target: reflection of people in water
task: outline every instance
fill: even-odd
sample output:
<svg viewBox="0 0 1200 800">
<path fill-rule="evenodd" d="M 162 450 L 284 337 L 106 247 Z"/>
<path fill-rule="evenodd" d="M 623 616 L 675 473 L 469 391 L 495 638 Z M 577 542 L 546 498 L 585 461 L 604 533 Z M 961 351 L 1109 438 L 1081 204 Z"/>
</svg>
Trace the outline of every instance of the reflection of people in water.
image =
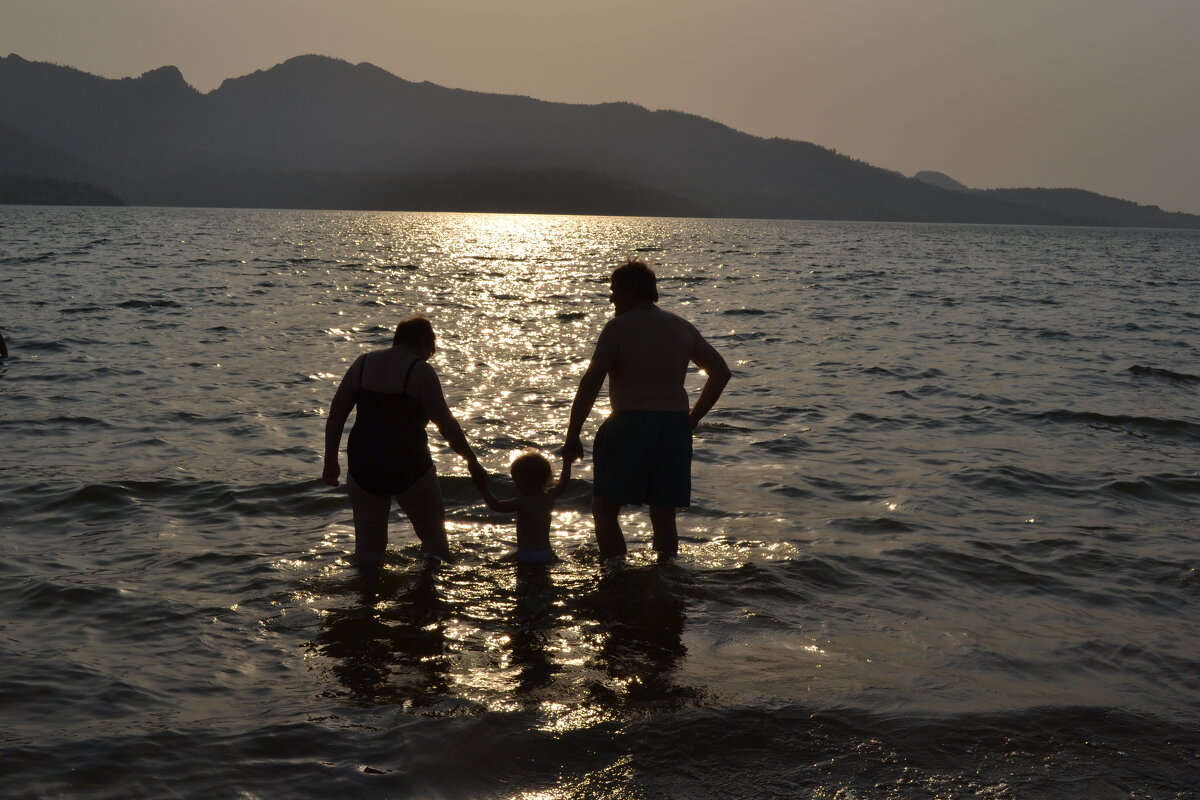
<svg viewBox="0 0 1200 800">
<path fill-rule="evenodd" d="M 564 459 L 562 471 L 558 482 L 552 484 L 552 468 L 550 462 L 537 452 L 530 451 L 522 454 L 511 463 L 510 471 L 518 497 L 501 501 L 492 493 L 487 475 L 476 483 L 488 506 L 497 511 L 516 514 L 517 550 L 513 559 L 520 563 L 548 563 L 556 559 L 550 541 L 550 532 L 554 502 L 562 495 L 570 479 L 571 462 Z"/>
<path fill-rule="evenodd" d="M 592 664 L 614 679 L 609 685 L 592 684 L 589 690 L 594 701 L 607 708 L 649 704 L 681 707 L 694 703 L 701 690 L 676 683 L 672 677 L 678 663 L 687 653 L 681 638 L 685 623 L 685 605 L 677 583 L 678 573 L 663 572 L 674 567 L 655 566 L 648 568 L 615 570 L 602 575 L 594 593 L 582 599 L 579 617 L 597 624 L 594 639 L 599 644 Z"/>
<path fill-rule="evenodd" d="M 551 683 L 553 675 L 560 669 L 550 658 L 547 639 L 558 623 L 557 592 L 548 565 L 544 563 L 520 563 L 516 565 L 517 596 L 510 618 L 509 639 L 513 665 L 519 669 L 516 691 L 523 694 L 545 687 Z"/>
<path fill-rule="evenodd" d="M 369 568 L 381 565 L 388 539 L 387 527 L 393 496 L 409 519 L 427 555 L 443 559 L 449 558 L 444 503 L 427 443 L 425 427 L 431 419 L 452 449 L 466 460 L 473 478 L 485 475 L 460 426 L 447 405 L 437 373 L 427 362 L 435 350 L 435 335 L 430 322 L 417 315 L 398 324 L 391 347 L 360 355 L 346 372 L 333 399 L 326 426 L 323 479 L 328 485 L 337 486 L 341 471 L 338 456 L 343 429 L 349 413 L 357 406 L 356 421 L 348 442 L 349 475 L 347 483 L 353 509 L 355 532 L 355 563 Z"/>
<path fill-rule="evenodd" d="M 610 301 L 615 305 L 615 315 L 602 330 L 593 355 L 574 398 L 563 454 L 566 461 L 584 457 L 580 433 L 607 376 L 613 412 L 599 428 L 594 441 L 594 479 L 592 509 L 601 559 L 624 555 L 627 547 L 618 521 L 622 505 L 648 503 L 653 532 L 653 545 L 661 559 L 677 553 L 676 508 L 690 504 L 691 432 L 720 396 L 731 375 L 723 358 L 687 320 L 659 308 L 655 273 L 643 262 L 631 260 L 612 272 Z M 685 383 L 689 363 L 695 363 L 708 377 L 696 402 L 690 409 Z"/>
<path fill-rule="evenodd" d="M 433 570 L 429 564 L 414 575 L 376 571 L 358 579 L 359 602 L 349 608 L 329 610 L 325 615 L 321 632 L 314 644 L 317 650 L 332 660 L 332 673 L 356 700 L 374 703 L 395 703 L 417 708 L 427 707 L 440 701 L 449 691 L 449 661 L 445 656 L 444 622 L 449 614 L 437 592 Z"/>
<path fill-rule="evenodd" d="M 8 352 L 6 344 L 4 338 L 2 334 L 0 334 L 0 358 L 8 357 Z"/>
</svg>

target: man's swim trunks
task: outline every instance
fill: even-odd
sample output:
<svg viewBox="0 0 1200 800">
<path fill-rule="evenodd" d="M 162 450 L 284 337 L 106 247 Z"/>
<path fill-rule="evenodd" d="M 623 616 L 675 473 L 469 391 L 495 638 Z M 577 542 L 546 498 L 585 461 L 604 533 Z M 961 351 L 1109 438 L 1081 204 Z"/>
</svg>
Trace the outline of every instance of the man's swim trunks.
<svg viewBox="0 0 1200 800">
<path fill-rule="evenodd" d="M 641 504 L 681 507 L 690 505 L 690 474 L 692 447 L 691 425 L 687 412 L 628 410 L 613 413 L 602 424 L 597 432 L 593 447 L 594 477 L 593 493 L 617 505 Z"/>
<path fill-rule="evenodd" d="M 360 363 L 359 382 L 360 387 L 356 395 L 356 421 L 350 433 L 348 444 L 349 472 L 358 486 L 368 493 L 382 495 L 401 495 L 432 467 L 425 430 L 428 420 L 416 398 L 406 393 L 408 381 L 416 361 L 409 366 L 402 391 L 397 393 L 376 392 L 362 388 L 362 373 L 366 360 L 365 356 Z"/>
</svg>

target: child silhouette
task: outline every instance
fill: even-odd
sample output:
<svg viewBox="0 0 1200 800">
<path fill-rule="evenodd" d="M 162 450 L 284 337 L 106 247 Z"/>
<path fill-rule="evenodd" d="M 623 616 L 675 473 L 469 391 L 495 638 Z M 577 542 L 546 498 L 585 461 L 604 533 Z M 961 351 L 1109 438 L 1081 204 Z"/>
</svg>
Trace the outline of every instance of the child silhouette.
<svg viewBox="0 0 1200 800">
<path fill-rule="evenodd" d="M 570 477 L 571 463 L 564 460 L 562 471 L 557 483 L 552 483 L 552 467 L 549 461 L 537 452 L 527 451 L 514 460 L 509 468 L 517 494 L 515 498 L 500 501 L 491 491 L 489 478 L 485 475 L 476 483 L 489 508 L 497 511 L 516 514 L 517 548 L 514 558 L 519 563 L 548 563 L 554 561 L 556 557 L 550 543 L 551 514 L 555 502 L 565 490 Z"/>
</svg>

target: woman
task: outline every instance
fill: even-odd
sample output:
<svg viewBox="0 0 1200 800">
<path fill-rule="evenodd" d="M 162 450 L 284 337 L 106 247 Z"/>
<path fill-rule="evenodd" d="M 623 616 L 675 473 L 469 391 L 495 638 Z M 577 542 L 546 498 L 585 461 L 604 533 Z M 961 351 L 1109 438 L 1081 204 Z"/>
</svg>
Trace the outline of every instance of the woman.
<svg viewBox="0 0 1200 800">
<path fill-rule="evenodd" d="M 388 538 L 387 524 L 394 496 L 419 536 L 424 554 L 442 559 L 449 557 L 444 515 L 444 504 L 427 444 L 425 425 L 432 420 L 452 449 L 466 460 L 470 474 L 477 480 L 486 474 L 446 403 L 437 373 L 427 362 L 435 350 L 435 335 L 429 320 L 417 315 L 400 322 L 391 347 L 359 356 L 345 374 L 331 404 L 326 427 L 323 480 L 336 487 L 341 473 L 338 456 L 344 424 L 351 410 L 357 405 L 356 421 L 350 433 L 348 447 L 348 489 L 352 504 L 355 529 L 355 563 L 363 567 L 381 566 Z"/>
</svg>

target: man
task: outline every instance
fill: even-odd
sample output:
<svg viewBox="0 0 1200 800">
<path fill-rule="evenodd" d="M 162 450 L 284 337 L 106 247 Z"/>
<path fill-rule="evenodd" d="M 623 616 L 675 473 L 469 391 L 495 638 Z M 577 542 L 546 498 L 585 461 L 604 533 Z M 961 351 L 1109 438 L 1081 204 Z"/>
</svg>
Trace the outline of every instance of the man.
<svg viewBox="0 0 1200 800">
<path fill-rule="evenodd" d="M 563 454 L 569 462 L 584 456 L 580 433 L 607 376 L 613 413 L 601 424 L 594 441 L 594 483 L 592 507 L 601 560 L 624 555 L 627 548 L 619 523 L 620 509 L 627 504 L 648 504 L 653 531 L 653 546 L 662 560 L 677 553 L 676 508 L 690 504 L 691 432 L 718 399 L 731 376 L 725 361 L 687 320 L 659 308 L 655 273 L 644 262 L 630 260 L 612 272 L 610 301 L 615 307 L 614 318 L 605 325 L 574 399 Z M 695 405 L 690 408 L 685 383 L 689 363 L 695 363 L 708 376 Z"/>
</svg>

